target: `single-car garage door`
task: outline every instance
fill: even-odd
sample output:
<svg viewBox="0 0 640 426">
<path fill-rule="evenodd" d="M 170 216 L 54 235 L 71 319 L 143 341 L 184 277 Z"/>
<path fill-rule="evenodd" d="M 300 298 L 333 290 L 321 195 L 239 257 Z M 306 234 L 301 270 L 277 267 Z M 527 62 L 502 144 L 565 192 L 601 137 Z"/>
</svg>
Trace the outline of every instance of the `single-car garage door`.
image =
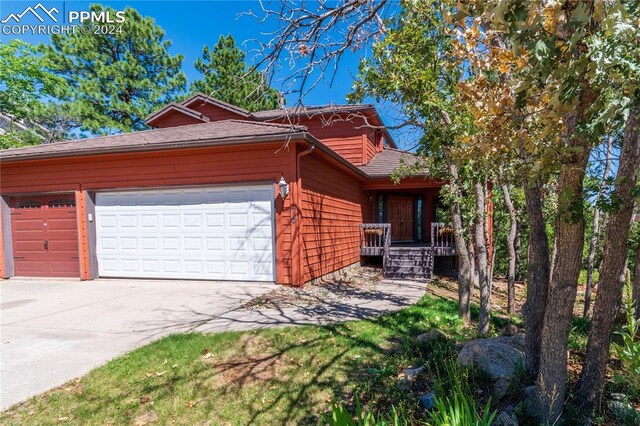
<svg viewBox="0 0 640 426">
<path fill-rule="evenodd" d="M 12 198 L 10 202 L 14 266 L 16 276 L 61 277 L 79 277 L 78 241 L 75 199 L 74 195 L 57 194 L 49 196 L 32 196 Z"/>
<path fill-rule="evenodd" d="M 239 187 L 184 188 L 96 193 L 96 220 L 97 252 L 99 275 L 103 277 L 123 277 L 274 281 L 273 230 L 273 186 Z"/>
</svg>

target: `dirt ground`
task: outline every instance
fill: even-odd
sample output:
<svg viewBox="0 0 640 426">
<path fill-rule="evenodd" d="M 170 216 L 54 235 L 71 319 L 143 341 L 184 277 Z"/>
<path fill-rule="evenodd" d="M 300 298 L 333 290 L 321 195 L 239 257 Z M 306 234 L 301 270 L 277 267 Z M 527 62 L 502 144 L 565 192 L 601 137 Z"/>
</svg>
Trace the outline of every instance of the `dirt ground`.
<svg viewBox="0 0 640 426">
<path fill-rule="evenodd" d="M 272 308 L 281 309 L 285 308 L 315 305 L 347 298 L 363 292 L 375 292 L 377 283 L 383 279 L 381 268 L 371 267 L 361 267 L 346 271 L 337 279 L 308 284 L 302 287 L 284 286 L 278 286 L 273 290 L 246 303 L 241 307 L 245 309 Z"/>
</svg>

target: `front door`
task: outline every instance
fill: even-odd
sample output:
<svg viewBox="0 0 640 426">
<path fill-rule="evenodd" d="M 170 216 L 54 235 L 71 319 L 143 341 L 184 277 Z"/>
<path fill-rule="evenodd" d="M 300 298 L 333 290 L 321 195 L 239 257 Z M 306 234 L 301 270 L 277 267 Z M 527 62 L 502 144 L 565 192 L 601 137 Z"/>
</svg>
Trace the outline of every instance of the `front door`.
<svg viewBox="0 0 640 426">
<path fill-rule="evenodd" d="M 391 235 L 392 241 L 414 241 L 414 201 L 413 197 L 407 196 L 388 196 L 388 221 L 391 225 Z"/>
</svg>

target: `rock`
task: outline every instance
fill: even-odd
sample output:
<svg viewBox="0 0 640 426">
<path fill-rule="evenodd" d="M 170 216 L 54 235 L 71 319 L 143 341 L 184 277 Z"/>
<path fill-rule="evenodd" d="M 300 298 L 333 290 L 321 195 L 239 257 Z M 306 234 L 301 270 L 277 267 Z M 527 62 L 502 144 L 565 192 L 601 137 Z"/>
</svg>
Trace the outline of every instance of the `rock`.
<svg viewBox="0 0 640 426">
<path fill-rule="evenodd" d="M 509 345 L 522 352 L 524 352 L 525 344 L 524 333 L 519 333 L 512 336 L 500 336 L 493 339 L 493 340 Z"/>
<path fill-rule="evenodd" d="M 517 334 L 518 332 L 518 327 L 513 324 L 507 324 L 502 330 L 500 334 L 500 336 L 513 336 Z"/>
<path fill-rule="evenodd" d="M 511 382 L 515 377 L 518 370 L 518 365 L 524 365 L 524 356 L 523 352 L 507 342 L 498 339 L 513 339 L 513 337 L 504 337 L 485 339 L 479 339 L 468 342 L 460 352 L 457 359 L 459 364 L 468 367 L 474 366 L 488 375 L 493 383 L 495 397 L 500 398 L 505 395 Z"/>
<path fill-rule="evenodd" d="M 419 399 L 424 408 L 428 410 L 432 410 L 435 406 L 435 395 L 433 392 L 429 392 L 417 398 Z"/>
<path fill-rule="evenodd" d="M 396 385 L 400 391 L 406 392 L 410 390 L 413 383 L 419 375 L 424 371 L 424 367 L 417 367 L 415 368 L 409 368 L 402 370 L 398 376 L 398 380 Z"/>
<path fill-rule="evenodd" d="M 528 416 L 532 417 L 536 417 L 537 414 L 535 409 L 536 405 L 536 400 L 535 402 L 536 394 L 536 385 L 532 385 L 524 388 L 524 400 L 526 412 Z"/>
<path fill-rule="evenodd" d="M 433 329 L 416 337 L 416 342 L 419 344 L 426 344 L 434 341 L 445 340 L 448 338 L 443 332 L 437 329 Z"/>
<path fill-rule="evenodd" d="M 405 378 L 400 378 L 396 383 L 397 388 L 402 392 L 406 392 L 410 391 L 412 385 L 411 381 Z"/>
<path fill-rule="evenodd" d="M 414 368 L 408 368 L 403 370 L 400 374 L 400 378 L 405 378 L 413 382 L 417 377 L 420 374 L 424 371 L 424 367 L 416 367 Z"/>
<path fill-rule="evenodd" d="M 155 411 L 149 410 L 138 416 L 134 422 L 134 426 L 145 426 L 149 424 L 154 423 L 158 421 L 158 417 L 156 413 L 154 412 Z"/>
<path fill-rule="evenodd" d="M 515 409 L 512 405 L 499 413 L 492 424 L 496 426 L 518 426 L 519 424 L 517 417 L 515 414 Z"/>
<path fill-rule="evenodd" d="M 611 393 L 610 395 L 610 399 L 614 401 L 621 401 L 625 400 L 626 396 L 625 394 L 621 393 Z"/>
</svg>

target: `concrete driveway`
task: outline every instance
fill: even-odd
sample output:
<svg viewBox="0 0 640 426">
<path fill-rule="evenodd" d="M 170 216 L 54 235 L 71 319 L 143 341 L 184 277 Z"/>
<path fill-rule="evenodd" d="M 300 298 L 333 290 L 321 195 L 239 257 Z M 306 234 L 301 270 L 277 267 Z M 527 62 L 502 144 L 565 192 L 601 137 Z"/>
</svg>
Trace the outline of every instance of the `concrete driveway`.
<svg viewBox="0 0 640 426">
<path fill-rule="evenodd" d="M 272 290 L 275 284 L 266 283 L 133 280 L 99 280 L 84 282 L 74 280 L 14 279 L 0 282 L 0 408 L 4 409 L 13 404 L 82 375 L 111 359 L 146 343 L 171 333 L 190 331 L 231 312 L 244 302 Z"/>
</svg>

